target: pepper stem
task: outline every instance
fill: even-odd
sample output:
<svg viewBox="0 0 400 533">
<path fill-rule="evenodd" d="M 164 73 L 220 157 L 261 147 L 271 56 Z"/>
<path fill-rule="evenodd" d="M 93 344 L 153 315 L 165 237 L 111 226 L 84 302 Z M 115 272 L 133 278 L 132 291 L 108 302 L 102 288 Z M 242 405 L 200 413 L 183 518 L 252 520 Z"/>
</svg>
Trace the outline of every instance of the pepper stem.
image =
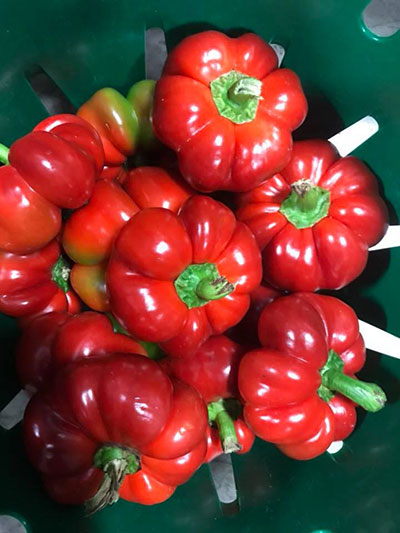
<svg viewBox="0 0 400 533">
<path fill-rule="evenodd" d="M 4 163 L 2 164 L 7 165 L 9 164 L 8 156 L 9 152 L 9 148 L 6 146 L 0 143 L 0 163 Z"/>
<path fill-rule="evenodd" d="M 328 360 L 321 372 L 322 382 L 322 387 L 325 387 L 324 395 L 326 395 L 326 388 L 330 391 L 335 391 L 350 399 L 369 412 L 376 412 L 384 407 L 386 400 L 386 396 L 383 390 L 377 385 L 373 383 L 367 383 L 351 377 L 343 373 L 343 362 L 337 354 L 332 350 L 330 350 Z"/>
<path fill-rule="evenodd" d="M 241 445 L 239 444 L 233 420 L 226 408 L 224 404 L 224 399 L 217 400 L 219 401 L 211 402 L 208 406 L 208 417 L 210 423 L 215 423 L 218 429 L 221 442 L 224 453 L 233 453 L 241 450 Z"/>
<path fill-rule="evenodd" d="M 259 100 L 261 100 L 262 82 L 256 78 L 250 77 L 236 70 L 232 70 L 214 79 L 210 84 L 211 94 L 215 105 L 220 115 L 236 124 L 240 124 L 250 122 L 255 118 L 258 108 Z"/>
<path fill-rule="evenodd" d="M 200 281 L 196 288 L 196 292 L 197 296 L 205 300 L 216 300 L 224 297 L 231 293 L 234 289 L 234 285 L 227 280 L 222 276 L 221 276 L 214 280 L 210 279 L 204 279 Z"/>
<path fill-rule="evenodd" d="M 249 77 L 241 77 L 234 83 L 230 87 L 227 92 L 228 99 L 239 105 L 246 103 L 250 99 L 255 99 L 257 100 L 261 98 L 261 90 L 262 86 L 261 81 L 255 78 Z"/>
<path fill-rule="evenodd" d="M 313 226 L 328 215 L 330 204 L 330 191 L 314 185 L 309 180 L 300 180 L 292 184 L 292 191 L 286 199 L 282 202 L 280 211 L 286 218 L 286 219 L 298 229 L 308 228 Z"/>
<path fill-rule="evenodd" d="M 63 256 L 60 256 L 56 262 L 53 266 L 51 279 L 66 293 L 67 293 L 70 287 L 68 282 L 71 270 L 66 260 Z"/>
<path fill-rule="evenodd" d="M 139 470 L 140 464 L 136 455 L 130 450 L 124 449 L 117 446 L 104 446 L 97 451 L 94 460 L 94 465 L 104 471 L 104 478 L 96 494 L 85 503 L 85 511 L 88 516 L 102 509 L 107 505 L 111 505 L 117 502 L 119 498 L 119 489 L 126 474 L 133 474 Z"/>
<path fill-rule="evenodd" d="M 173 284 L 180 299 L 186 304 L 189 309 L 206 305 L 209 301 L 219 299 L 224 297 L 231 293 L 235 288 L 233 284 L 229 282 L 226 278 L 220 275 L 215 264 L 212 263 L 190 264 L 178 277 Z"/>
</svg>

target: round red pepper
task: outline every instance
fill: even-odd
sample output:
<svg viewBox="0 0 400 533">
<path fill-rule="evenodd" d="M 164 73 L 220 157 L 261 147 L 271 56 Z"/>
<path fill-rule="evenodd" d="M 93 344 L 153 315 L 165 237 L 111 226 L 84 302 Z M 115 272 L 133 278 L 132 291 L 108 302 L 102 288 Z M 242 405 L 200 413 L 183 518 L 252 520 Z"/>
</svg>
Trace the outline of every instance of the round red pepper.
<svg viewBox="0 0 400 533">
<path fill-rule="evenodd" d="M 249 306 L 249 293 L 259 284 L 261 273 L 260 255 L 253 236 L 246 226 L 237 222 L 232 212 L 224 205 L 208 197 L 194 196 L 185 202 L 178 216 L 166 209 L 152 208 L 142 210 L 126 224 L 115 242 L 114 250 L 109 263 L 106 278 L 112 311 L 125 329 L 138 338 L 153 342 L 163 342 L 162 349 L 176 356 L 183 356 L 197 349 L 210 335 L 221 333 L 238 322 L 243 317 Z"/>
<path fill-rule="evenodd" d="M 162 76 L 157 84 L 154 98 L 153 119 L 154 131 L 161 141 L 178 153 L 180 169 L 186 180 L 195 188 L 201 191 L 227 190 L 244 191 L 251 189 L 282 168 L 289 161 L 292 145 L 291 132 L 303 122 L 307 111 L 307 103 L 296 74 L 288 69 L 277 69 L 278 60 L 274 50 L 257 35 L 248 33 L 236 38 L 230 38 L 218 31 L 207 31 L 186 37 L 169 55 Z"/>
<path fill-rule="evenodd" d="M 104 153 L 100 137 L 95 128 L 87 121 L 75 115 L 67 114 L 56 114 L 45 119 L 36 125 L 33 131 L 42 131 L 51 132 L 58 135 L 61 135 L 64 140 L 78 144 L 86 153 L 91 155 L 95 164 L 98 177 L 102 171 L 104 166 Z"/>
<path fill-rule="evenodd" d="M 58 241 L 54 240 L 38 251 L 27 255 L 18 255 L 7 252 L 0 251 L 0 312 L 15 317 L 21 317 L 36 314 L 54 306 L 54 298 L 62 301 L 61 309 L 67 309 L 68 305 L 66 294 L 69 290 L 68 279 L 70 270 L 64 259 L 60 254 L 60 249 Z"/>
<path fill-rule="evenodd" d="M 365 360 L 365 348 L 359 331 L 357 317 L 351 308 L 336 298 L 308 293 L 298 293 L 279 298 L 267 306 L 261 314 L 259 322 L 259 337 L 263 348 L 249 352 L 243 357 L 239 368 L 238 381 L 239 390 L 245 402 L 244 419 L 259 438 L 276 444 L 281 451 L 295 459 L 310 459 L 324 452 L 333 440 L 346 438 L 354 428 L 356 417 L 352 401 L 372 412 L 383 408 L 386 398 L 381 388 L 376 385 L 359 381 L 352 374 L 361 369 Z"/>
<path fill-rule="evenodd" d="M 47 383 L 58 369 L 64 365 L 88 357 L 103 357 L 113 353 L 133 353 L 146 355 L 146 350 L 137 342 L 125 335 L 114 333 L 110 320 L 104 315 L 93 312 L 86 312 L 73 316 L 65 312 L 53 312 L 38 317 L 29 323 L 23 333 L 17 345 L 16 354 L 16 367 L 20 382 L 23 387 L 37 390 Z"/>
<path fill-rule="evenodd" d="M 0 249 L 19 254 L 26 254 L 34 252 L 46 245 L 59 233 L 61 226 L 61 213 L 59 207 L 76 208 L 86 202 L 92 193 L 94 181 L 101 171 L 103 163 L 103 150 L 97 133 L 87 122 L 73 115 L 55 115 L 38 124 L 32 132 L 13 143 L 9 151 L 1 145 L 1 161 L 7 164 L 0 169 L 2 175 L 0 195 L 0 220 L 1 224 L 0 239 Z"/>
<path fill-rule="evenodd" d="M 387 209 L 379 194 L 376 178 L 362 162 L 354 157 L 340 158 L 332 145 L 328 141 L 311 140 L 294 143 L 292 157 L 289 164 L 280 172 L 252 191 L 241 196 L 241 206 L 237 216 L 251 228 L 263 253 L 264 280 L 278 288 L 293 291 L 314 291 L 320 289 L 338 289 L 348 284 L 364 270 L 368 256 L 368 248 L 380 240 L 386 231 L 388 219 Z"/>
<path fill-rule="evenodd" d="M 10 148 L 9 161 L 23 179 L 38 193 L 49 201 L 61 208 L 76 209 L 85 203 L 91 196 L 95 182 L 102 168 L 102 158 L 103 152 L 98 135 L 90 125 L 81 120 L 77 122 L 75 117 L 68 122 L 58 123 L 56 115 L 52 128 L 47 122 L 43 125 L 39 124 L 34 131 L 15 141 Z"/>
<path fill-rule="evenodd" d="M 133 474 L 139 469 L 141 452 L 157 438 L 160 447 L 152 450 L 154 457 L 178 458 L 180 450 L 185 449 L 187 453 L 204 441 L 207 418 L 205 406 L 197 392 L 186 385 L 177 394 L 176 387 L 156 363 L 140 355 L 131 354 L 88 359 L 68 365 L 63 372 L 59 373 L 51 385 L 34 396 L 26 409 L 24 421 L 24 436 L 27 453 L 34 466 L 40 470 L 50 494 L 64 503 L 86 503 L 90 513 L 118 500 L 118 488 L 126 475 Z M 104 477 L 93 481 L 94 467 L 104 471 Z M 75 490 L 66 491 L 73 488 L 72 478 L 79 483 L 79 502 Z M 59 488 L 55 491 L 51 491 L 56 481 Z M 147 465 L 142 475 L 151 470 Z M 185 411 L 181 411 L 180 405 L 185 405 Z"/>
</svg>

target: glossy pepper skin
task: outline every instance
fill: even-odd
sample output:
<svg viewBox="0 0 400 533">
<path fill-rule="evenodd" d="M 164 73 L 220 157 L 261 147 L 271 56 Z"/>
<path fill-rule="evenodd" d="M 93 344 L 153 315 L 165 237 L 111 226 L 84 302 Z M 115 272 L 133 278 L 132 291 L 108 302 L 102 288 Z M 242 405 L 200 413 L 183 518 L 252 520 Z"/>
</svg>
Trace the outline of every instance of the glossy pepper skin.
<svg viewBox="0 0 400 533">
<path fill-rule="evenodd" d="M 61 227 L 61 214 L 60 207 L 77 208 L 88 200 L 93 188 L 94 181 L 101 171 L 104 157 L 100 140 L 95 130 L 86 122 L 78 117 L 64 114 L 51 117 L 38 124 L 32 132 L 13 143 L 9 151 L 8 158 L 9 163 L 0 168 L 1 179 L 0 200 L 0 249 L 17 254 L 28 254 L 39 250 L 57 236 Z"/>
<path fill-rule="evenodd" d="M 29 459 L 41 473 L 49 494 L 62 503 L 87 503 L 89 512 L 93 512 L 118 499 L 119 486 L 125 475 L 134 474 L 140 467 L 141 456 L 144 449 L 152 448 L 151 457 L 173 459 L 179 457 L 183 449 L 187 454 L 203 440 L 207 421 L 204 403 L 194 389 L 172 382 L 156 363 L 145 357 L 133 354 L 121 355 L 116 354 L 103 358 L 93 358 L 68 365 L 63 372 L 59 373 L 52 384 L 35 395 L 30 402 L 25 413 L 24 424 L 24 439 Z M 73 478 L 80 488 L 73 491 Z M 98 491 L 102 482 L 102 490 Z"/>
<path fill-rule="evenodd" d="M 10 164 L 28 184 L 33 189 L 44 198 L 61 208 L 76 209 L 85 203 L 91 196 L 95 181 L 98 177 L 102 168 L 102 157 L 103 153 L 99 138 L 95 130 L 83 120 L 78 120 L 73 116 L 68 122 L 57 123 L 57 115 L 54 119 L 51 127 L 47 121 L 36 126 L 35 130 L 14 142 L 10 148 L 9 157 Z"/>
<path fill-rule="evenodd" d="M 294 143 L 291 161 L 283 170 L 250 192 L 242 195 L 237 216 L 251 228 L 263 253 L 264 280 L 278 288 L 291 291 L 315 291 L 319 289 L 339 289 L 351 282 L 364 270 L 368 256 L 368 249 L 382 238 L 387 228 L 388 220 L 387 208 L 379 195 L 377 181 L 371 171 L 359 160 L 353 156 L 340 158 L 334 148 L 327 140 L 309 140 Z"/>
<path fill-rule="evenodd" d="M 95 311 L 102 312 L 110 311 L 109 298 L 105 280 L 107 262 L 103 262 L 95 265 L 86 265 L 74 264 L 71 270 L 70 277 L 70 283 L 74 290 L 85 304 L 91 309 Z"/>
<path fill-rule="evenodd" d="M 116 241 L 108 267 L 106 278 L 112 312 L 128 332 L 141 339 L 153 342 L 162 342 L 162 349 L 171 355 L 184 357 L 193 352 L 212 334 L 220 334 L 240 320 L 248 309 L 249 301 L 248 293 L 258 285 L 261 277 L 261 264 L 259 252 L 253 236 L 246 226 L 237 222 L 232 212 L 223 204 L 204 196 L 192 196 L 182 207 L 178 216 L 166 209 L 152 208 L 142 210 L 125 225 Z"/>
<path fill-rule="evenodd" d="M 132 105 L 137 115 L 139 124 L 138 135 L 138 148 L 147 152 L 153 152 L 160 149 L 161 145 L 155 136 L 153 130 L 151 117 L 152 113 L 154 95 L 156 82 L 154 80 L 146 79 L 135 83 L 129 90 L 126 98 Z"/>
<path fill-rule="evenodd" d="M 146 355 L 145 349 L 137 342 L 125 335 L 115 333 L 109 319 L 103 314 L 87 311 L 74 316 L 65 312 L 53 312 L 42 315 L 31 321 L 24 330 L 16 349 L 16 364 L 17 372 L 21 385 L 28 389 L 38 390 L 48 383 L 57 371 L 66 364 L 77 361 L 84 358 L 103 357 L 113 353 L 132 353 Z"/>
<path fill-rule="evenodd" d="M 240 365 L 238 377 L 239 390 L 244 400 L 244 419 L 257 436 L 269 442 L 275 443 L 282 452 L 293 458 L 303 460 L 315 457 L 323 453 L 334 440 L 341 440 L 349 436 L 353 430 L 356 422 L 355 402 L 371 411 L 376 411 L 383 407 L 386 398 L 382 390 L 374 384 L 367 384 L 351 378 L 365 363 L 365 346 L 359 331 L 357 316 L 351 308 L 336 298 L 308 293 L 298 293 L 279 298 L 267 306 L 261 314 L 259 322 L 259 338 L 263 347 L 245 354 Z"/>
<path fill-rule="evenodd" d="M 54 240 L 50 243 L 35 253 L 24 255 L 19 255 L 0 251 L 0 312 L 15 317 L 22 317 L 44 312 L 48 306 L 60 305 L 66 309 L 68 305 L 66 293 L 69 289 L 68 281 L 69 269 L 61 255 L 58 241 Z"/>
<path fill-rule="evenodd" d="M 41 249 L 57 236 L 61 227 L 61 210 L 52 203 L 33 190 L 12 165 L 0 166 L 0 249 L 15 254 L 29 254 Z"/>
<path fill-rule="evenodd" d="M 63 248 L 70 258 L 76 263 L 84 265 L 96 265 L 106 260 L 110 255 L 113 243 L 120 230 L 126 223 L 140 209 L 118 183 L 106 180 L 99 180 L 95 185 L 92 197 L 87 204 L 78 210 L 74 211 L 65 224 L 62 238 Z"/>
<path fill-rule="evenodd" d="M 106 171 L 104 176 L 107 180 L 111 175 L 114 179 L 120 171 L 121 166 L 125 163 L 127 156 L 132 155 L 136 149 L 139 126 L 137 114 L 128 100 L 116 90 L 112 88 L 104 88 L 99 90 L 86 102 L 78 110 L 77 115 L 90 123 L 96 129 L 100 136 L 104 151 Z"/>
<path fill-rule="evenodd" d="M 75 115 L 67 114 L 56 114 L 45 119 L 36 125 L 33 131 L 43 131 L 61 134 L 64 139 L 77 144 L 87 153 L 92 156 L 97 172 L 97 178 L 102 171 L 104 166 L 104 152 L 100 137 L 95 128 L 87 121 Z"/>
<path fill-rule="evenodd" d="M 234 452 L 241 455 L 250 451 L 253 445 L 255 438 L 253 431 L 248 426 L 241 417 L 240 417 L 233 421 L 239 446 L 239 448 Z M 207 429 L 207 451 L 204 459 L 204 463 L 208 463 L 217 457 L 225 453 L 222 446 L 220 436 L 217 428 L 210 426 Z"/>
<path fill-rule="evenodd" d="M 115 239 L 128 220 L 141 209 L 148 207 L 164 207 L 173 211 L 177 212 L 186 199 L 194 193 L 183 181 L 180 177 L 157 167 L 140 167 L 132 170 L 128 173 L 123 188 L 117 183 L 100 179 L 96 184 L 92 197 L 87 205 L 74 212 L 65 224 L 63 235 L 63 245 L 66 252 L 74 262 L 84 265 L 96 265 L 108 259 Z"/>
<path fill-rule="evenodd" d="M 186 37 L 169 55 L 162 76 L 156 86 L 153 111 L 153 125 L 155 133 L 162 142 L 178 153 L 180 170 L 187 181 L 196 189 L 205 192 L 219 190 L 248 191 L 284 167 L 289 159 L 292 146 L 291 132 L 303 122 L 307 111 L 307 104 L 299 81 L 295 73 L 287 69 L 278 69 L 278 61 L 274 50 L 257 35 L 248 33 L 236 38 L 230 38 L 218 31 L 207 31 Z"/>
<path fill-rule="evenodd" d="M 58 290 L 48 303 L 45 308 L 35 313 L 29 314 L 18 318 L 18 324 L 20 328 L 25 329 L 34 320 L 38 317 L 45 314 L 59 312 L 66 312 L 71 315 L 77 314 L 81 311 L 82 301 L 78 295 L 71 288 L 65 292 L 59 287 Z"/>
<path fill-rule="evenodd" d="M 205 460 L 207 462 L 228 450 L 228 452 L 245 453 L 250 450 L 254 441 L 254 434 L 246 425 L 241 416 L 241 410 L 239 401 L 230 401 L 234 398 L 239 399 L 239 394 L 237 386 L 237 378 L 240 361 L 245 351 L 243 347 L 223 335 L 212 337 L 202 344 L 195 354 L 191 354 L 184 358 L 178 358 L 168 357 L 161 360 L 160 364 L 167 372 L 195 388 L 201 395 L 212 411 L 214 401 L 218 404 L 223 412 L 222 417 L 210 417 L 210 425 L 207 431 L 207 456 Z M 233 436 L 235 444 L 229 451 L 230 444 L 223 440 Z M 230 400 L 226 403 L 222 400 Z"/>
</svg>

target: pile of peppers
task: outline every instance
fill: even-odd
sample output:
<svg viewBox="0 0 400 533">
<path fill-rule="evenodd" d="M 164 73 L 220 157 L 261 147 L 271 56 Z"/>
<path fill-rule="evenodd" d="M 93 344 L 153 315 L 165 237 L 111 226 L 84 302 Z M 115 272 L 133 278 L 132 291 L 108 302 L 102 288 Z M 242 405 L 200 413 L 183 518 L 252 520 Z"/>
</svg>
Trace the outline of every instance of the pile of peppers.
<svg viewBox="0 0 400 533">
<path fill-rule="evenodd" d="M 373 413 L 383 408 L 387 397 L 378 384 L 362 382 L 357 377 L 367 358 L 355 311 L 335 296 L 315 293 L 323 289 L 338 290 L 352 282 L 365 269 L 369 248 L 382 238 L 388 226 L 388 213 L 372 171 L 356 157 L 341 157 L 327 140 L 316 139 L 292 142 L 292 133 L 307 116 L 307 101 L 297 74 L 279 66 L 273 47 L 251 32 L 234 38 L 213 30 L 185 37 L 169 54 L 160 81 L 143 80 L 134 84 L 125 96 L 111 87 L 101 88 L 73 114 L 48 117 L 9 148 L 1 145 L 0 228 L 0 312 L 17 319 L 22 331 L 14 358 L 20 385 L 32 396 L 23 419 L 23 437 L 29 461 L 39 471 L 47 494 L 61 504 L 84 505 L 89 515 L 121 499 L 145 505 L 163 503 L 202 466 L 222 454 L 249 452 L 257 436 L 294 460 L 311 460 L 324 453 L 333 442 L 347 439 L 356 428 L 358 406 Z"/>
</svg>

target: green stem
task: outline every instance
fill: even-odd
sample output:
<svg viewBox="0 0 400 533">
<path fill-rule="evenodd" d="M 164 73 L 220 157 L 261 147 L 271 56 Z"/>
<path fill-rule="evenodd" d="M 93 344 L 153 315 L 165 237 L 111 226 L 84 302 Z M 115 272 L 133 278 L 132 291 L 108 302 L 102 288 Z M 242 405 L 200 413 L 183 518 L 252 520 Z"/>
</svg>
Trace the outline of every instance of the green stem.
<svg viewBox="0 0 400 533">
<path fill-rule="evenodd" d="M 235 124 L 240 124 L 250 122 L 255 118 L 257 112 L 259 100 L 261 99 L 262 84 L 260 80 L 246 75 L 238 71 L 232 70 L 229 72 L 221 75 L 210 83 L 211 94 L 215 105 L 220 115 L 228 119 Z"/>
<path fill-rule="evenodd" d="M 224 404 L 224 400 L 220 399 L 220 400 L 213 402 L 208 405 L 208 411 L 209 421 L 216 424 L 224 453 L 231 453 L 240 451 L 241 447 L 238 440 L 233 420 L 226 408 Z"/>
<path fill-rule="evenodd" d="M 6 146 L 0 143 L 0 163 L 4 163 L 2 164 L 7 165 L 9 164 L 8 156 L 9 152 L 9 148 Z"/>
<path fill-rule="evenodd" d="M 238 105 L 244 105 L 248 100 L 253 99 L 260 99 L 262 85 L 260 80 L 253 78 L 244 76 L 240 78 L 234 83 L 231 86 L 227 92 L 228 99 Z"/>
<path fill-rule="evenodd" d="M 190 264 L 178 277 L 173 284 L 180 299 L 186 304 L 189 309 L 206 305 L 209 301 L 219 299 L 224 297 L 231 293 L 235 288 L 233 284 L 229 282 L 226 278 L 220 275 L 215 264 L 212 263 Z"/>
<path fill-rule="evenodd" d="M 196 293 L 199 298 L 210 301 L 211 300 L 216 300 L 224 297 L 230 294 L 234 289 L 234 285 L 229 282 L 222 276 L 221 276 L 214 280 L 210 279 L 204 279 L 197 285 L 196 289 Z"/>
<path fill-rule="evenodd" d="M 104 478 L 96 494 L 89 500 L 85 504 L 86 515 L 91 515 L 108 505 L 111 505 L 117 502 L 119 498 L 119 488 L 125 476 L 129 474 L 133 474 L 139 470 L 140 466 L 139 459 L 133 451 L 116 445 L 105 445 L 96 452 L 94 459 L 94 465 L 98 468 L 104 471 Z"/>
<path fill-rule="evenodd" d="M 68 283 L 71 270 L 66 260 L 63 256 L 60 256 L 56 262 L 53 266 L 51 278 L 66 294 L 70 288 Z"/>
<path fill-rule="evenodd" d="M 350 399 L 366 410 L 372 412 L 376 412 L 384 407 L 386 400 L 386 396 L 383 390 L 377 385 L 373 383 L 367 383 L 351 377 L 343 373 L 343 362 L 335 352 L 331 349 L 327 363 L 321 371 L 322 385 L 326 389 L 322 389 L 322 397 L 326 400 L 326 390 L 331 391 L 335 391 Z"/>
<path fill-rule="evenodd" d="M 308 228 L 313 226 L 328 215 L 330 204 L 330 192 L 320 187 L 312 185 L 308 180 L 300 180 L 292 185 L 292 191 L 286 199 L 282 202 L 280 211 L 286 218 L 286 219 L 298 229 Z"/>
</svg>

